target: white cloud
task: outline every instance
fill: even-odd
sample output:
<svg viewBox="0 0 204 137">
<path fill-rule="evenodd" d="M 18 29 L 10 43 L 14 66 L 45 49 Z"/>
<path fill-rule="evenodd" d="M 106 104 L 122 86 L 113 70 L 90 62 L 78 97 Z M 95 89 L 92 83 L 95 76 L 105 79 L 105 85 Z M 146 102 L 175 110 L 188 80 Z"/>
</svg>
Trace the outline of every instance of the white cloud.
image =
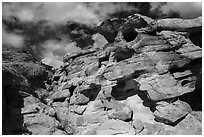
<svg viewBox="0 0 204 137">
<path fill-rule="evenodd" d="M 173 11 L 174 12 L 180 13 L 178 14 L 183 18 L 195 18 L 202 15 L 202 3 L 200 2 L 167 2 L 165 5 L 164 3 L 152 2 L 151 4 L 152 8 L 151 9 L 152 11 L 157 8 L 161 9 L 160 10 L 163 14 L 167 14 Z"/>
<path fill-rule="evenodd" d="M 107 18 L 109 14 L 114 13 L 120 11 L 129 11 L 135 9 L 135 8 L 131 6 L 126 3 L 114 3 L 100 2 L 90 3 L 68 2 L 47 2 L 41 3 L 37 2 L 33 3 L 29 2 L 31 3 L 15 3 L 3 4 L 3 11 L 2 13 L 4 17 L 14 16 L 19 18 L 20 20 L 25 21 L 32 21 L 49 20 L 56 23 L 64 23 L 67 21 L 74 21 L 88 25 L 98 24 L 97 23 L 105 18 Z"/>
<path fill-rule="evenodd" d="M 162 9 L 164 13 L 168 13 L 170 11 L 175 11 L 179 13 L 181 17 L 186 18 L 192 18 L 202 15 L 202 3 L 198 3 L 188 2 L 185 3 L 179 2 L 177 3 L 168 3 L 162 7 Z"/>
<path fill-rule="evenodd" d="M 5 46 L 17 48 L 22 48 L 24 45 L 24 40 L 23 36 L 13 33 L 11 33 L 7 32 L 3 27 L 2 29 L 2 44 Z"/>
<path fill-rule="evenodd" d="M 58 68 L 63 64 L 62 59 L 62 58 L 66 53 L 76 51 L 81 49 L 76 46 L 76 42 L 72 42 L 65 40 L 59 41 L 53 40 L 49 40 L 44 43 L 43 42 L 42 48 L 44 57 L 41 61 L 46 64 L 55 67 L 53 68 Z"/>
<path fill-rule="evenodd" d="M 110 16 L 107 15 L 114 13 L 116 13 L 122 11 L 126 11 L 137 10 L 136 8 L 132 6 L 127 4 L 128 3 L 122 2 L 117 3 L 105 2 L 97 2 L 93 3 L 87 3 L 88 8 L 92 10 L 94 12 L 98 14 L 100 18 L 100 20 L 102 20 Z"/>
<path fill-rule="evenodd" d="M 42 20 L 47 20 L 51 21 L 55 23 L 64 23 L 69 20 L 70 21 L 75 21 L 81 23 L 87 24 L 88 25 L 97 23 L 99 20 L 98 16 L 92 11 L 85 6 L 85 4 L 79 3 L 71 3 L 67 2 L 67 3 L 58 2 L 54 3 L 53 2 L 49 2 L 47 3 L 16 3 L 4 4 L 3 7 L 3 16 L 7 17 L 10 16 L 14 16 L 19 18 L 20 20 L 25 21 L 32 21 L 34 22 Z"/>
</svg>

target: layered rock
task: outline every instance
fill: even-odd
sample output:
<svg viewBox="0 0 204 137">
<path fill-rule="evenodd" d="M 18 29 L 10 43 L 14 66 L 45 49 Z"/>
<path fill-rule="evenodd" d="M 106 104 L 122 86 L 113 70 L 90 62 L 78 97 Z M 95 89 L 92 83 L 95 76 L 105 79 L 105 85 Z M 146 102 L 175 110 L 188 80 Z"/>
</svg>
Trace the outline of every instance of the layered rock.
<svg viewBox="0 0 204 137">
<path fill-rule="evenodd" d="M 155 21 L 153 19 L 137 14 L 122 19 L 109 19 L 97 25 L 99 34 L 95 36 L 100 36 L 102 43 L 86 49 L 73 52 L 66 54 L 63 59 L 64 65 L 56 71 L 52 79 L 51 85 L 48 89 L 49 93 L 46 97 L 43 109 L 40 107 L 31 107 L 31 111 L 38 119 L 41 114 L 45 121 L 48 119 L 59 126 L 52 126 L 48 124 L 44 128 L 45 132 L 39 132 L 39 133 L 54 134 L 100 135 L 102 134 L 115 135 L 122 134 L 127 135 L 142 134 L 201 134 L 201 120 L 198 118 L 201 111 L 200 107 L 193 107 L 201 104 L 200 100 L 195 98 L 201 97 L 201 68 L 202 50 L 200 46 L 194 44 L 188 36 L 200 31 L 201 27 L 200 18 L 191 20 L 175 19 L 163 19 Z M 193 127 L 192 131 L 180 127 L 187 125 L 191 120 Z M 34 128 L 28 124 L 27 128 L 33 130 Z M 34 130 L 32 133 L 37 134 Z M 189 97 L 193 98 L 192 101 Z M 49 131 L 46 130 L 50 127 Z"/>
<path fill-rule="evenodd" d="M 46 88 L 46 86 L 50 83 L 52 75 L 52 71 L 50 67 L 40 63 L 36 60 L 28 53 L 19 51 L 12 50 L 10 51 L 3 51 L 2 71 L 3 81 L 2 87 L 3 97 L 2 96 L 3 102 L 3 120 L 2 122 L 3 126 L 2 130 L 4 134 L 34 134 L 38 135 L 45 134 L 43 135 L 58 134 L 67 134 L 62 130 L 60 121 L 55 119 L 55 114 L 54 110 L 45 104 L 46 102 L 46 98 L 50 95 Z"/>
<path fill-rule="evenodd" d="M 66 75 L 63 80 L 58 80 L 59 85 L 58 88 L 67 83 L 71 84 L 74 88 L 73 93 L 70 98 L 70 103 L 71 115 L 80 120 L 80 124 L 75 124 L 75 134 L 160 134 L 160 130 L 165 131 L 164 125 L 167 127 L 177 126 L 181 121 L 193 111 L 185 100 L 179 101 L 178 99 L 184 95 L 194 93 L 196 89 L 196 84 L 199 76 L 193 72 L 191 66 L 192 61 L 202 58 L 202 49 L 191 41 L 188 37 L 191 32 L 201 30 L 200 18 L 193 20 L 172 19 L 158 20 L 154 26 L 152 22 L 153 20 L 138 14 L 136 14 L 125 19 L 110 19 L 103 22 L 98 25 L 99 33 L 104 36 L 109 43 L 91 48 L 90 49 L 67 55 L 64 58 L 64 67 L 60 70 L 62 75 Z M 120 124 L 119 120 L 129 123 L 134 129 L 133 133 L 132 128 L 124 129 L 120 129 Z M 91 120 L 86 118 L 88 114 L 94 115 Z M 177 134 L 176 127 L 172 130 L 172 134 Z M 86 114 L 89 112 L 90 105 L 93 107 L 91 113 Z M 111 124 L 107 124 L 112 119 Z M 72 120 L 73 124 L 76 121 Z M 73 110 L 74 107 L 77 111 Z"/>
</svg>

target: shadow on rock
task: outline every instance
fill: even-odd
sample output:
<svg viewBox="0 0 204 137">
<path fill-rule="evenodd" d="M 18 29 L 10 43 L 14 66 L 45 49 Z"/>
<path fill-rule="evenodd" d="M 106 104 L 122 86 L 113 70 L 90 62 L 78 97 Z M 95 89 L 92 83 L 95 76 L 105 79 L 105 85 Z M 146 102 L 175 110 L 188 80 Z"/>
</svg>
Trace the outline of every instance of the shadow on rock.
<svg viewBox="0 0 204 137">
<path fill-rule="evenodd" d="M 202 63 L 202 58 L 200 58 L 194 60 L 189 63 L 189 67 L 194 76 L 196 76 L 197 80 L 196 78 L 195 90 L 193 92 L 185 94 L 181 96 L 180 95 L 180 100 L 183 101 L 187 102 L 191 107 L 194 111 L 202 111 L 202 75 L 201 71 Z"/>
</svg>

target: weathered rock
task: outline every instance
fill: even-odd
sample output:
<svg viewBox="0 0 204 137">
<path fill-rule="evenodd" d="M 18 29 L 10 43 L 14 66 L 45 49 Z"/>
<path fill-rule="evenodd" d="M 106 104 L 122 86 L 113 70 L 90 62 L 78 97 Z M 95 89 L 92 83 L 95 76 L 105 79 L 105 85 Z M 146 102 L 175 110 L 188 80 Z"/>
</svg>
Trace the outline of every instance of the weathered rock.
<svg viewBox="0 0 204 137">
<path fill-rule="evenodd" d="M 164 39 L 157 37 L 159 36 L 154 36 L 141 33 L 139 33 L 134 41 L 130 44 L 128 45 L 129 49 L 130 47 L 135 50 L 136 53 L 143 53 L 153 51 L 167 51 L 173 49 L 174 47 L 166 42 Z"/>
<path fill-rule="evenodd" d="M 151 123 L 154 119 L 154 116 L 149 107 L 145 107 L 143 104 L 143 100 L 137 95 L 135 95 L 126 99 L 126 105 L 130 107 L 132 109 L 133 113 L 133 121 L 141 120 L 143 122 L 147 122 Z"/>
<path fill-rule="evenodd" d="M 68 89 L 71 88 L 72 85 L 70 83 L 66 82 L 66 84 L 65 82 L 61 89 L 62 90 Z"/>
<path fill-rule="evenodd" d="M 179 81 L 175 80 L 173 76 L 172 75 L 167 73 L 162 75 L 155 74 L 147 78 L 142 78 L 139 80 L 137 81 L 141 84 L 140 89 L 140 90 L 147 91 L 150 98 L 151 99 L 156 101 L 160 100 L 165 99 L 176 97 L 182 95 L 186 93 L 192 92 L 192 91 L 196 88 L 192 86 L 193 84 L 194 83 L 190 84 L 191 82 L 191 80 L 190 79 L 187 83 L 189 82 L 189 84 L 185 86 L 186 85 L 181 85 L 181 83 Z"/>
<path fill-rule="evenodd" d="M 137 135 L 156 135 L 160 132 L 163 131 L 163 125 L 162 125 L 155 123 L 146 123 L 145 121 L 144 126 L 143 130 Z"/>
<path fill-rule="evenodd" d="M 164 126 L 163 130 L 159 130 L 161 131 L 157 134 L 164 135 L 201 135 L 202 133 L 201 119 L 196 117 L 194 113 L 195 113 L 195 112 L 191 112 L 191 113 L 187 115 L 184 119 L 175 126 L 173 127 L 165 125 Z M 197 113 L 201 113 L 199 112 L 197 112 Z"/>
<path fill-rule="evenodd" d="M 110 120 L 102 124 L 97 128 L 96 133 L 98 135 L 134 135 L 135 133 L 135 131 L 133 127 L 129 124 L 125 122 L 118 120 Z"/>
<path fill-rule="evenodd" d="M 134 19 L 136 17 L 137 18 L 139 17 L 143 19 L 147 22 L 147 24 L 149 24 L 155 20 L 151 19 L 150 17 L 147 17 L 147 16 L 143 16 L 144 15 L 138 14 L 138 13 L 128 16 L 127 18 L 129 19 L 132 19 L 132 18 Z M 146 24 L 146 23 L 145 24 Z"/>
<path fill-rule="evenodd" d="M 98 33 L 97 33 L 93 35 L 92 38 L 94 41 L 95 41 L 93 46 L 95 46 L 92 48 L 96 48 L 103 49 L 104 46 L 108 43 L 104 36 Z"/>
<path fill-rule="evenodd" d="M 93 84 L 87 84 L 81 85 L 75 88 L 74 93 L 74 94 L 70 99 L 70 103 L 73 104 L 73 103 L 79 105 L 87 104 L 89 101 L 94 100 L 97 96 L 100 90 L 100 85 L 95 84 L 91 83 Z"/>
<path fill-rule="evenodd" d="M 86 110 L 87 106 L 82 106 L 74 105 L 69 107 L 70 111 L 74 112 L 80 115 L 82 115 L 85 110 Z"/>
<path fill-rule="evenodd" d="M 130 58 L 131 58 L 134 53 L 134 50 L 128 48 L 124 48 L 118 47 L 113 56 L 114 56 L 114 60 L 116 60 L 118 62 L 122 60 L 124 60 Z"/>
<path fill-rule="evenodd" d="M 190 70 L 186 70 L 182 72 L 177 72 L 173 73 L 174 78 L 177 79 L 181 78 L 192 75 L 192 72 Z"/>
<path fill-rule="evenodd" d="M 53 103 L 53 107 L 56 113 L 56 116 L 60 123 L 61 123 L 62 127 L 66 132 L 68 134 L 72 134 L 74 133 L 74 129 L 71 122 L 70 117 L 69 109 L 67 101 L 63 102 L 64 103 L 60 102 L 55 102 Z"/>
<path fill-rule="evenodd" d="M 24 118 L 24 126 L 35 135 L 51 135 L 56 129 L 60 128 L 60 123 L 53 118 L 50 117 L 44 114 L 33 114 L 29 115 L 25 115 Z"/>
<path fill-rule="evenodd" d="M 84 94 L 79 94 L 81 93 L 73 95 L 70 99 L 70 104 L 83 105 L 87 104 L 90 100 L 89 100 L 88 96 L 87 98 Z"/>
<path fill-rule="evenodd" d="M 114 28 L 113 24 L 110 19 L 108 19 L 102 22 L 97 26 L 98 32 L 104 36 L 108 42 L 113 42 L 114 41 L 116 37 L 118 32 L 117 31 L 115 27 Z"/>
<path fill-rule="evenodd" d="M 19 50 L 7 50 L 2 53 L 3 60 L 2 69 L 2 76 L 3 80 L 2 87 L 4 102 L 3 111 L 3 134 L 32 134 L 32 130 L 29 131 L 23 124 L 25 120 L 24 117 L 28 114 L 37 114 L 41 111 L 47 107 L 40 101 L 44 101 L 44 99 L 48 94 L 45 89 L 46 87 L 44 82 L 49 82 L 51 78 L 48 72 L 51 72 L 51 68 L 47 67 L 47 66 L 42 64 L 38 61 L 30 54 L 27 52 L 23 52 Z M 41 132 L 38 133 L 41 134 Z"/>
<path fill-rule="evenodd" d="M 66 90 L 62 90 L 54 93 L 51 98 L 53 101 L 62 101 L 62 102 L 68 97 L 70 97 L 70 94 L 69 89 L 64 89 Z"/>
<path fill-rule="evenodd" d="M 53 133 L 51 134 L 54 135 L 66 135 L 66 132 L 61 130 L 58 130 Z"/>
<path fill-rule="evenodd" d="M 124 121 L 131 120 L 133 112 L 129 107 L 121 105 L 121 106 L 117 108 L 113 108 L 113 109 L 109 111 L 108 116 L 109 118 L 118 119 Z"/>
<path fill-rule="evenodd" d="M 104 105 L 101 100 L 96 100 L 89 102 L 87 106 L 86 111 L 85 110 L 84 114 L 90 114 L 98 111 L 102 111 L 104 109 Z"/>
<path fill-rule="evenodd" d="M 200 120 L 199 120 L 194 116 L 192 115 L 194 114 L 188 114 L 185 118 L 185 119 L 180 122 L 175 128 L 176 128 L 175 130 L 177 134 L 188 135 L 201 135 L 202 133 L 202 125 Z"/>
<path fill-rule="evenodd" d="M 195 29 L 203 27 L 202 26 L 202 17 L 197 17 L 199 18 L 191 19 L 182 19 L 178 18 L 170 19 L 161 19 L 157 20 L 155 24 L 158 31 L 159 30 L 167 30 L 176 31 L 174 30 L 183 31 L 187 31 L 191 30 L 191 31 Z"/>
<path fill-rule="evenodd" d="M 48 115 L 52 117 L 55 117 L 56 115 L 56 113 L 54 109 L 52 108 L 51 107 L 48 111 Z"/>
<path fill-rule="evenodd" d="M 189 113 L 193 110 L 200 110 L 201 108 L 201 76 L 202 59 L 201 30 L 201 18 L 189 20 L 183 19 L 159 19 L 155 21 L 148 17 L 139 14 L 135 14 L 126 18 L 116 18 L 106 20 L 98 25 L 98 34 L 93 35 L 96 31 L 85 30 L 77 28 L 74 24 L 68 24 L 68 29 L 72 38 L 80 48 L 66 54 L 63 58 L 64 63 L 62 67 L 54 70 L 56 74 L 51 78 L 47 72 L 47 67 L 39 63 L 26 53 L 10 52 L 3 53 L 3 123 L 8 130 L 3 129 L 3 134 L 66 134 L 89 135 L 107 134 L 111 135 L 120 134 L 133 134 L 145 135 L 160 134 L 201 134 L 201 118 L 200 113 Z"/>
<path fill-rule="evenodd" d="M 114 65 L 106 68 L 105 72 L 104 73 L 105 78 L 111 81 L 112 80 L 123 79 L 127 79 L 133 77 L 135 76 L 133 75 L 139 75 L 150 72 L 155 71 L 155 67 L 154 69 L 153 64 L 151 61 L 147 61 L 149 60 L 144 54 L 139 56 L 134 56 L 131 58 L 121 61 Z"/>
<path fill-rule="evenodd" d="M 142 121 L 138 119 L 139 120 L 134 120 L 132 124 L 135 129 L 136 134 L 140 133 L 144 128 L 144 125 Z"/>
<path fill-rule="evenodd" d="M 139 85 L 135 80 L 131 79 L 127 79 L 125 80 L 119 80 L 117 81 L 117 85 L 112 88 L 111 94 L 114 99 L 119 100 L 124 100 L 129 97 L 136 94 L 137 92 L 138 94 L 139 89 Z"/>
<path fill-rule="evenodd" d="M 155 110 L 154 115 L 156 119 L 157 120 L 161 122 L 163 122 L 167 124 L 173 124 L 177 121 L 181 119 L 186 116 L 186 115 L 192 111 L 191 107 L 186 103 L 179 100 L 175 101 L 177 102 L 170 103 L 164 102 L 159 102 L 159 105 L 156 106 L 156 112 Z"/>
</svg>

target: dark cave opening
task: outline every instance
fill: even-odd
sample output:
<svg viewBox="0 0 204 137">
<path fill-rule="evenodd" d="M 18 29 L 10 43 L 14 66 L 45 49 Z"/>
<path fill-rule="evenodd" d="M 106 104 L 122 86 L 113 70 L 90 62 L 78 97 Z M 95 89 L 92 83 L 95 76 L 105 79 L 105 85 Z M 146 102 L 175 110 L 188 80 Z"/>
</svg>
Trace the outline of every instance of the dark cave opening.
<svg viewBox="0 0 204 137">
<path fill-rule="evenodd" d="M 202 31 L 195 33 L 190 33 L 189 38 L 192 42 L 193 44 L 202 48 Z"/>
<path fill-rule="evenodd" d="M 138 34 L 136 31 L 132 30 L 127 30 L 123 32 L 123 36 L 126 41 L 129 42 L 133 41 L 137 36 Z"/>
</svg>

